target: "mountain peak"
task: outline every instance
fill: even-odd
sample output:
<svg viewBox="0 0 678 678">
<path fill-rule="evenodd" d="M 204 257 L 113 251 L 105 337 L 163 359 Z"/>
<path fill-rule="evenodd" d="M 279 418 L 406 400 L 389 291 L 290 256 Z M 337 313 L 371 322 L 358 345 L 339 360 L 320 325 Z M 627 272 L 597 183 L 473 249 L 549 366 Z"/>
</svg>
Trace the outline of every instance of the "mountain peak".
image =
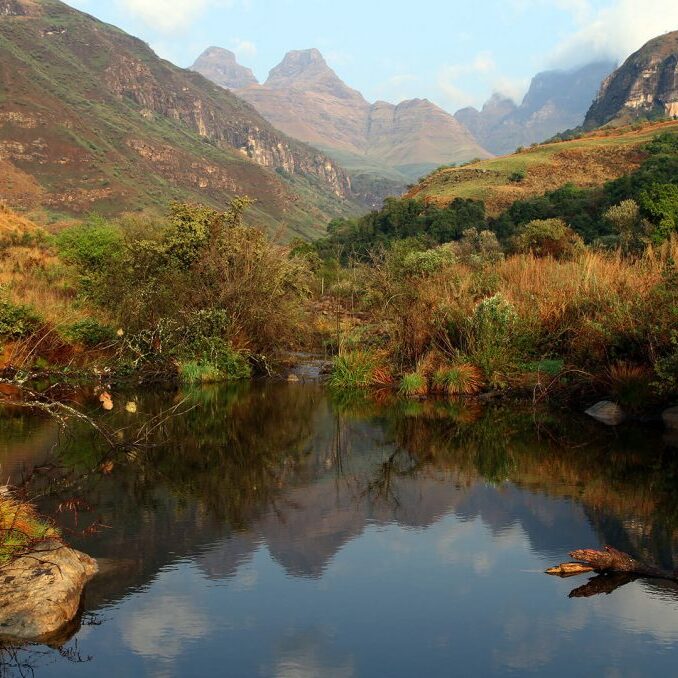
<svg viewBox="0 0 678 678">
<path fill-rule="evenodd" d="M 605 79 L 597 96 L 587 114 L 584 125 L 587 129 L 611 123 L 626 123 L 639 117 L 672 116 L 678 115 L 678 83 L 676 79 L 676 65 L 678 61 L 678 31 L 673 31 L 654 38 L 629 57 L 623 64 Z"/>
<path fill-rule="evenodd" d="M 212 46 L 205 50 L 198 58 L 191 68 L 217 84 L 228 89 L 239 89 L 259 83 L 251 70 L 239 64 L 235 55 L 232 51 L 219 47 Z"/>
<path fill-rule="evenodd" d="M 360 94 L 347 86 L 327 63 L 318 49 L 313 49 L 291 51 L 286 54 L 280 64 L 271 70 L 265 86 L 272 89 L 293 89 L 314 92 L 333 96 L 342 99 L 363 98 Z"/>
</svg>

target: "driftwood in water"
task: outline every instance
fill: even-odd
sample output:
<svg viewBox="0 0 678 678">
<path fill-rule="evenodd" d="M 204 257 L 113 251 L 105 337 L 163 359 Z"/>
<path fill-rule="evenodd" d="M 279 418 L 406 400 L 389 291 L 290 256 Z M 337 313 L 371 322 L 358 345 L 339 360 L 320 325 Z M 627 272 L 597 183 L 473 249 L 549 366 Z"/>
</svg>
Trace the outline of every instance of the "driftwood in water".
<svg viewBox="0 0 678 678">
<path fill-rule="evenodd" d="M 587 572 L 595 572 L 599 575 L 591 579 L 588 583 L 575 589 L 570 593 L 570 597 L 587 597 L 603 593 L 609 594 L 618 588 L 639 578 L 652 578 L 668 580 L 678 582 L 678 572 L 668 572 L 646 564 L 612 547 L 606 546 L 603 551 L 587 549 L 577 550 L 569 555 L 578 562 L 561 564 L 546 571 L 549 574 L 564 577 L 568 577 Z"/>
</svg>

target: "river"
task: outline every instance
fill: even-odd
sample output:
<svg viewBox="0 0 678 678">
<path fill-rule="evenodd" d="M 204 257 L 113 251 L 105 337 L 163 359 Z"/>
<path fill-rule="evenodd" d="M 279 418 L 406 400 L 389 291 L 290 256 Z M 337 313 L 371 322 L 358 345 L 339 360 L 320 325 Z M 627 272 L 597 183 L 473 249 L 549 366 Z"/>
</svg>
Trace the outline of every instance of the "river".
<svg viewBox="0 0 678 678">
<path fill-rule="evenodd" d="M 126 395 L 137 402 L 137 413 L 114 410 L 108 423 L 126 427 L 179 403 L 182 413 L 159 425 L 150 444 L 114 460 L 103 472 L 86 475 L 58 495 L 40 498 L 39 509 L 56 516 L 70 544 L 103 561 L 103 572 L 87 587 L 80 624 L 55 645 L 3 648 L 0 667 L 9 675 L 32 672 L 37 676 L 379 676 L 625 676 L 674 675 L 678 666 L 678 586 L 665 581 L 631 580 L 609 594 L 589 595 L 588 576 L 564 579 L 544 575 L 545 568 L 567 560 L 571 549 L 609 544 L 670 570 L 678 554 L 678 459 L 659 431 L 632 428 L 612 430 L 580 417 L 513 404 L 483 406 L 468 402 L 416 402 L 331 394 L 316 384 L 254 384 Z M 65 435 L 50 420 L 17 412 L 0 419 L 0 472 L 15 483 L 36 467 L 59 463 L 76 478 L 96 460 L 100 445 L 88 429 Z M 79 512 L 57 510 L 65 498 L 78 498 Z M 83 528 L 95 522 L 102 526 L 95 534 L 83 535 Z"/>
</svg>

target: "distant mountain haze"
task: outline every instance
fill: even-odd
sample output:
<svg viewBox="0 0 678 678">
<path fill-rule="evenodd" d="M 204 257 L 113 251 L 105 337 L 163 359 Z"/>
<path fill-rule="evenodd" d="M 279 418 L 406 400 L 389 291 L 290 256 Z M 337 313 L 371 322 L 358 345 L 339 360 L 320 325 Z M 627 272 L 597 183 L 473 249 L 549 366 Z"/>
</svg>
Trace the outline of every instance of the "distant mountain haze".
<svg viewBox="0 0 678 678">
<path fill-rule="evenodd" d="M 507 97 L 497 93 L 484 105 L 481 111 L 471 107 L 462 109 L 455 114 L 455 118 L 467 127 L 481 144 L 493 153 L 503 155 L 514 151 L 517 147 L 543 141 L 562 131 L 580 126 L 603 81 L 615 69 L 615 63 L 598 61 L 570 71 L 548 71 L 537 74 L 532 80 L 529 90 L 519 106 Z"/>
<path fill-rule="evenodd" d="M 615 71 L 604 81 L 599 93 L 586 116 L 584 126 L 589 129 L 608 124 L 623 124 L 639 118 L 668 117 L 678 117 L 678 30 L 654 38 L 633 54 Z"/>
<path fill-rule="evenodd" d="M 423 173 L 442 164 L 462 162 L 475 158 L 486 158 L 491 156 L 460 122 L 428 100 L 415 99 L 395 105 L 384 102 L 370 103 L 357 91 L 346 85 L 329 66 L 318 49 L 289 52 L 278 66 L 272 69 L 264 85 L 253 85 L 237 90 L 238 95 L 253 105 L 269 122 L 289 135 L 322 149 L 353 172 L 368 171 L 405 180 L 418 177 Z M 211 77 L 200 57 L 192 67 L 207 77 Z"/>
</svg>

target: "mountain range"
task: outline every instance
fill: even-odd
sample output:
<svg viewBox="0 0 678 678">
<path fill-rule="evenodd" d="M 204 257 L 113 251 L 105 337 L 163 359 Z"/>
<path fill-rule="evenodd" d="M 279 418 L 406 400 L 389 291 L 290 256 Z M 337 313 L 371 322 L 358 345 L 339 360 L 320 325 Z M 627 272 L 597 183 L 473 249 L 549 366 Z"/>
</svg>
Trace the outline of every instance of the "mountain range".
<svg viewBox="0 0 678 678">
<path fill-rule="evenodd" d="M 471 107 L 462 109 L 455 113 L 455 118 L 470 130 L 477 140 L 493 154 L 502 155 L 513 152 L 516 148 L 544 141 L 561 131 L 577 127 L 581 124 L 604 79 L 616 68 L 614 62 L 594 62 L 572 70 L 557 70 L 541 72 L 532 79 L 530 87 L 519 106 L 511 99 L 496 92 L 480 110 Z"/>
<path fill-rule="evenodd" d="M 195 200 L 222 208 L 235 194 L 246 194 L 258 201 L 251 212 L 254 222 L 270 230 L 310 237 L 321 232 L 330 218 L 361 209 L 353 200 L 350 180 L 344 170 L 324 154 L 278 131 L 249 104 L 196 73 L 179 68 L 157 57 L 144 42 L 56 0 L 0 0 L 0 197 L 15 207 L 29 210 L 39 208 L 53 214 L 82 214 L 92 211 L 108 214 L 152 208 L 163 210 L 172 199 Z"/>
<path fill-rule="evenodd" d="M 222 86 L 234 90 L 236 94 L 253 105 L 269 122 L 289 135 L 315 146 L 334 158 L 355 175 L 363 173 L 379 175 L 401 185 L 442 164 L 491 156 L 454 117 L 426 99 L 413 99 L 396 105 L 381 101 L 371 103 L 359 92 L 346 85 L 329 66 L 318 49 L 288 52 L 278 66 L 272 69 L 265 83 L 252 82 L 249 70 L 237 65 L 233 53 L 213 46 L 201 55 L 192 68 Z"/>
</svg>

